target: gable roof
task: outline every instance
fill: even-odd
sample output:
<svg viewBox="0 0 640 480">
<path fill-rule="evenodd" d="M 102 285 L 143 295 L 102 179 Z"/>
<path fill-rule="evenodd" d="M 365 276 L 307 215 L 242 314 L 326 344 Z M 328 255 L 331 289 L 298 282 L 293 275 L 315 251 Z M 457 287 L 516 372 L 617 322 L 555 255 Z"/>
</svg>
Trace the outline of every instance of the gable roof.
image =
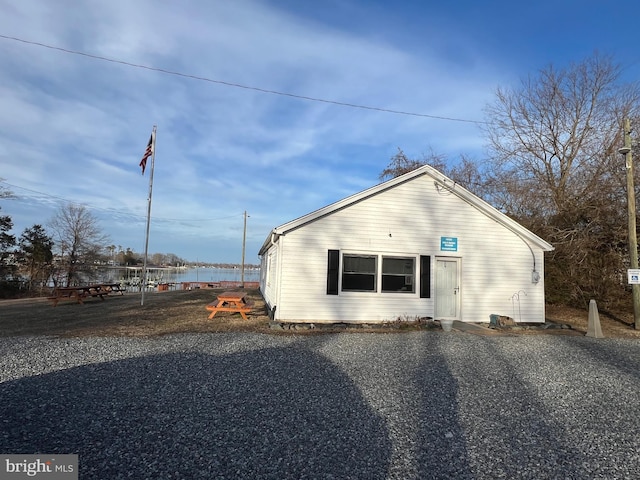
<svg viewBox="0 0 640 480">
<path fill-rule="evenodd" d="M 300 217 L 275 228 L 269 234 L 259 252 L 261 256 L 278 237 L 331 214 L 402 184 L 423 176 L 432 177 L 437 188 L 443 188 L 452 194 L 458 197 L 526 241 L 545 251 L 555 250 L 553 246 L 500 211 L 435 169 L 429 165 L 424 165 L 412 171 L 362 191 Z"/>
</svg>

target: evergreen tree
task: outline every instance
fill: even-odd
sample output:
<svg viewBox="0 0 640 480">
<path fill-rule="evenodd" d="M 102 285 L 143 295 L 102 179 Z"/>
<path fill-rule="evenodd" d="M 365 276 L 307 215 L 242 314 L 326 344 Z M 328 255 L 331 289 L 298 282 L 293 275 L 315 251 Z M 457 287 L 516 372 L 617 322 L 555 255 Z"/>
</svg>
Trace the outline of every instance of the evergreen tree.
<svg viewBox="0 0 640 480">
<path fill-rule="evenodd" d="M 45 286 L 52 272 L 53 266 L 53 239 L 46 232 L 42 226 L 36 224 L 23 232 L 19 240 L 18 259 L 24 273 L 28 279 L 28 291 L 34 291 L 37 285 L 40 289 Z"/>
</svg>

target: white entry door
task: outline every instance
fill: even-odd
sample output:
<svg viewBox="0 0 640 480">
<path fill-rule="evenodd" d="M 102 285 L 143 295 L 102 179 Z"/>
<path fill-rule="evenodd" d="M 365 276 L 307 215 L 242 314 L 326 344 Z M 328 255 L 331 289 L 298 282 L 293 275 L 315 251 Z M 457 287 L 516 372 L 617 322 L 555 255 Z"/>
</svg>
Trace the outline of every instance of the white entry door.
<svg viewBox="0 0 640 480">
<path fill-rule="evenodd" d="M 460 273 L 460 259 L 452 258 L 440 258 L 436 260 L 435 285 L 435 319 L 449 319 L 460 320 L 460 283 L 459 279 Z"/>
</svg>

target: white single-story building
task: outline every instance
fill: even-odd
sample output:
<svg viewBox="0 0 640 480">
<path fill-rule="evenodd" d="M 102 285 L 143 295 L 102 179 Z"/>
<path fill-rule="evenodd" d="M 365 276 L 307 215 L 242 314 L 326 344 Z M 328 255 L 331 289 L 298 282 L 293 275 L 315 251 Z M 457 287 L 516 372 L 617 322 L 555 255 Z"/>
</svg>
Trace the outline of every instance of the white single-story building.
<svg viewBox="0 0 640 480">
<path fill-rule="evenodd" d="M 261 264 L 260 289 L 274 321 L 301 323 L 373 323 L 424 318 L 439 320 L 450 319 L 468 322 L 489 322 L 492 314 L 510 316 L 517 322 L 545 322 L 544 267 L 544 252 L 554 250 L 551 245 L 430 166 L 425 166 L 339 201 L 275 228 L 271 231 L 260 250 Z"/>
</svg>

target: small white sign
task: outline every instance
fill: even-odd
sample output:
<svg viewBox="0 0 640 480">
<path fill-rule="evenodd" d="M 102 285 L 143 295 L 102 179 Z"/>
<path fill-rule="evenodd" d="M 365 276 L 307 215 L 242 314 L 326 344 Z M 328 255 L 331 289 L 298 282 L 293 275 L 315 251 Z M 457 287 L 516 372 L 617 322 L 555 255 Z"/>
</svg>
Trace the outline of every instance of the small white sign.
<svg viewBox="0 0 640 480">
<path fill-rule="evenodd" d="M 640 284 L 640 269 L 628 269 L 628 284 L 632 285 L 635 284 Z"/>
</svg>

